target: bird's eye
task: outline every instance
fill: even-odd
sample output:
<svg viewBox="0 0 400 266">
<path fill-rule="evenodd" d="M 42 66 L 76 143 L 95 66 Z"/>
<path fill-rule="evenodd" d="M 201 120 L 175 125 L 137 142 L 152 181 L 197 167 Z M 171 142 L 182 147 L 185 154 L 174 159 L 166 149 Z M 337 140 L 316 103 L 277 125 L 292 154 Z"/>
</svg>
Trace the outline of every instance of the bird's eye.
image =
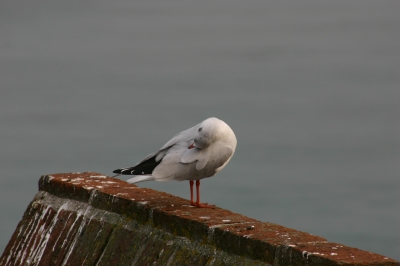
<svg viewBox="0 0 400 266">
<path fill-rule="evenodd" d="M 201 126 L 198 130 L 198 132 L 202 131 L 202 127 Z"/>
</svg>

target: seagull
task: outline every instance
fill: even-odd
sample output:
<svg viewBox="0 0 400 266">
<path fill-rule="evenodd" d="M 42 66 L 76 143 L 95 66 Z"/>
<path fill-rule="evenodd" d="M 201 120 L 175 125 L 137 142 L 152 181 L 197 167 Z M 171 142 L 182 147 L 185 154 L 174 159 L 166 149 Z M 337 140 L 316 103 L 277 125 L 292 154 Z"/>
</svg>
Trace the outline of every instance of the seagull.
<svg viewBox="0 0 400 266">
<path fill-rule="evenodd" d="M 189 180 L 191 205 L 200 208 L 212 208 L 216 206 L 205 203 L 200 203 L 200 180 L 204 178 L 212 177 L 224 168 L 231 159 L 235 151 L 237 144 L 237 140 L 235 135 L 231 128 L 223 121 L 217 118 L 211 117 L 192 127 L 177 134 L 157 151 L 150 154 L 132 167 L 122 168 L 112 171 L 118 175 L 134 175 L 134 177 L 126 181 L 129 183 L 135 183 L 154 180 L 159 181 L 165 181 L 176 180 L 178 181 Z M 196 181 L 196 201 L 194 201 L 193 192 L 194 181 Z"/>
</svg>

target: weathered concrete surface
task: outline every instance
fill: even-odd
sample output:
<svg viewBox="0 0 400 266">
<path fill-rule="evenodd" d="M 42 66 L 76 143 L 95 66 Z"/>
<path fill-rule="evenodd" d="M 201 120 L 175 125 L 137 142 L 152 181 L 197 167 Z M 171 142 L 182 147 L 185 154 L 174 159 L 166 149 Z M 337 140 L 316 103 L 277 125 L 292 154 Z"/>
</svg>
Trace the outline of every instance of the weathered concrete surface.
<svg viewBox="0 0 400 266">
<path fill-rule="evenodd" d="M 274 224 L 262 222 L 220 208 L 210 209 L 201 209 L 190 206 L 189 201 L 161 192 L 138 187 L 118 179 L 112 178 L 96 173 L 69 173 L 42 176 L 39 182 L 39 191 L 29 206 L 0 259 L 0 265 L 400 265 L 398 261 L 373 253 L 330 242 L 323 238 Z"/>
</svg>

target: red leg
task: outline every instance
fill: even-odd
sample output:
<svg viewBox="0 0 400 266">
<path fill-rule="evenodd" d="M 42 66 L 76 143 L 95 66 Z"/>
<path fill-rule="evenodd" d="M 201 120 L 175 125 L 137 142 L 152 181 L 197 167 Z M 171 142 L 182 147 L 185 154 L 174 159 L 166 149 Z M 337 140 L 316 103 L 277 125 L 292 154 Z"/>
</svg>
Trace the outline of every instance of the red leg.
<svg viewBox="0 0 400 266">
<path fill-rule="evenodd" d="M 196 203 L 193 203 L 193 201 L 191 201 L 191 204 L 194 206 L 201 208 L 212 208 L 216 207 L 213 205 L 209 205 L 206 203 L 200 203 L 200 181 L 198 180 L 196 180 L 196 188 L 197 198 Z M 193 182 L 192 180 L 191 182 Z"/>
<path fill-rule="evenodd" d="M 190 180 L 190 195 L 191 205 L 195 206 L 193 194 L 193 187 L 194 181 Z"/>
</svg>

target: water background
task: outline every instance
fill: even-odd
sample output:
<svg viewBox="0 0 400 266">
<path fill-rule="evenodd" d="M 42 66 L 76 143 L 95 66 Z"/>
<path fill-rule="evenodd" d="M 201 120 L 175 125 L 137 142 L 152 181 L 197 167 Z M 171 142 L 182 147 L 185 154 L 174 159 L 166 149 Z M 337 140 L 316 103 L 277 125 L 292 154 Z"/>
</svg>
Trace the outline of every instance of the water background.
<svg viewBox="0 0 400 266">
<path fill-rule="evenodd" d="M 215 177 L 202 182 L 202 197 L 206 202 L 264 221 L 276 223 L 324 237 L 331 241 L 379 253 L 400 260 L 400 72 L 400 2 L 396 0 L 321 1 L 317 0 L 295 1 L 177 1 L 173 0 L 137 1 L 50 1 L 4 0 L 0 5 L 0 253 L 4 249 L 30 201 L 36 193 L 40 175 L 64 172 L 93 171 L 109 175 L 114 169 L 132 165 L 161 146 L 175 134 L 214 115 L 228 123 L 238 136 L 238 146 L 235 155 L 227 167 Z M 189 198 L 188 182 L 140 183 L 139 185 Z"/>
</svg>

